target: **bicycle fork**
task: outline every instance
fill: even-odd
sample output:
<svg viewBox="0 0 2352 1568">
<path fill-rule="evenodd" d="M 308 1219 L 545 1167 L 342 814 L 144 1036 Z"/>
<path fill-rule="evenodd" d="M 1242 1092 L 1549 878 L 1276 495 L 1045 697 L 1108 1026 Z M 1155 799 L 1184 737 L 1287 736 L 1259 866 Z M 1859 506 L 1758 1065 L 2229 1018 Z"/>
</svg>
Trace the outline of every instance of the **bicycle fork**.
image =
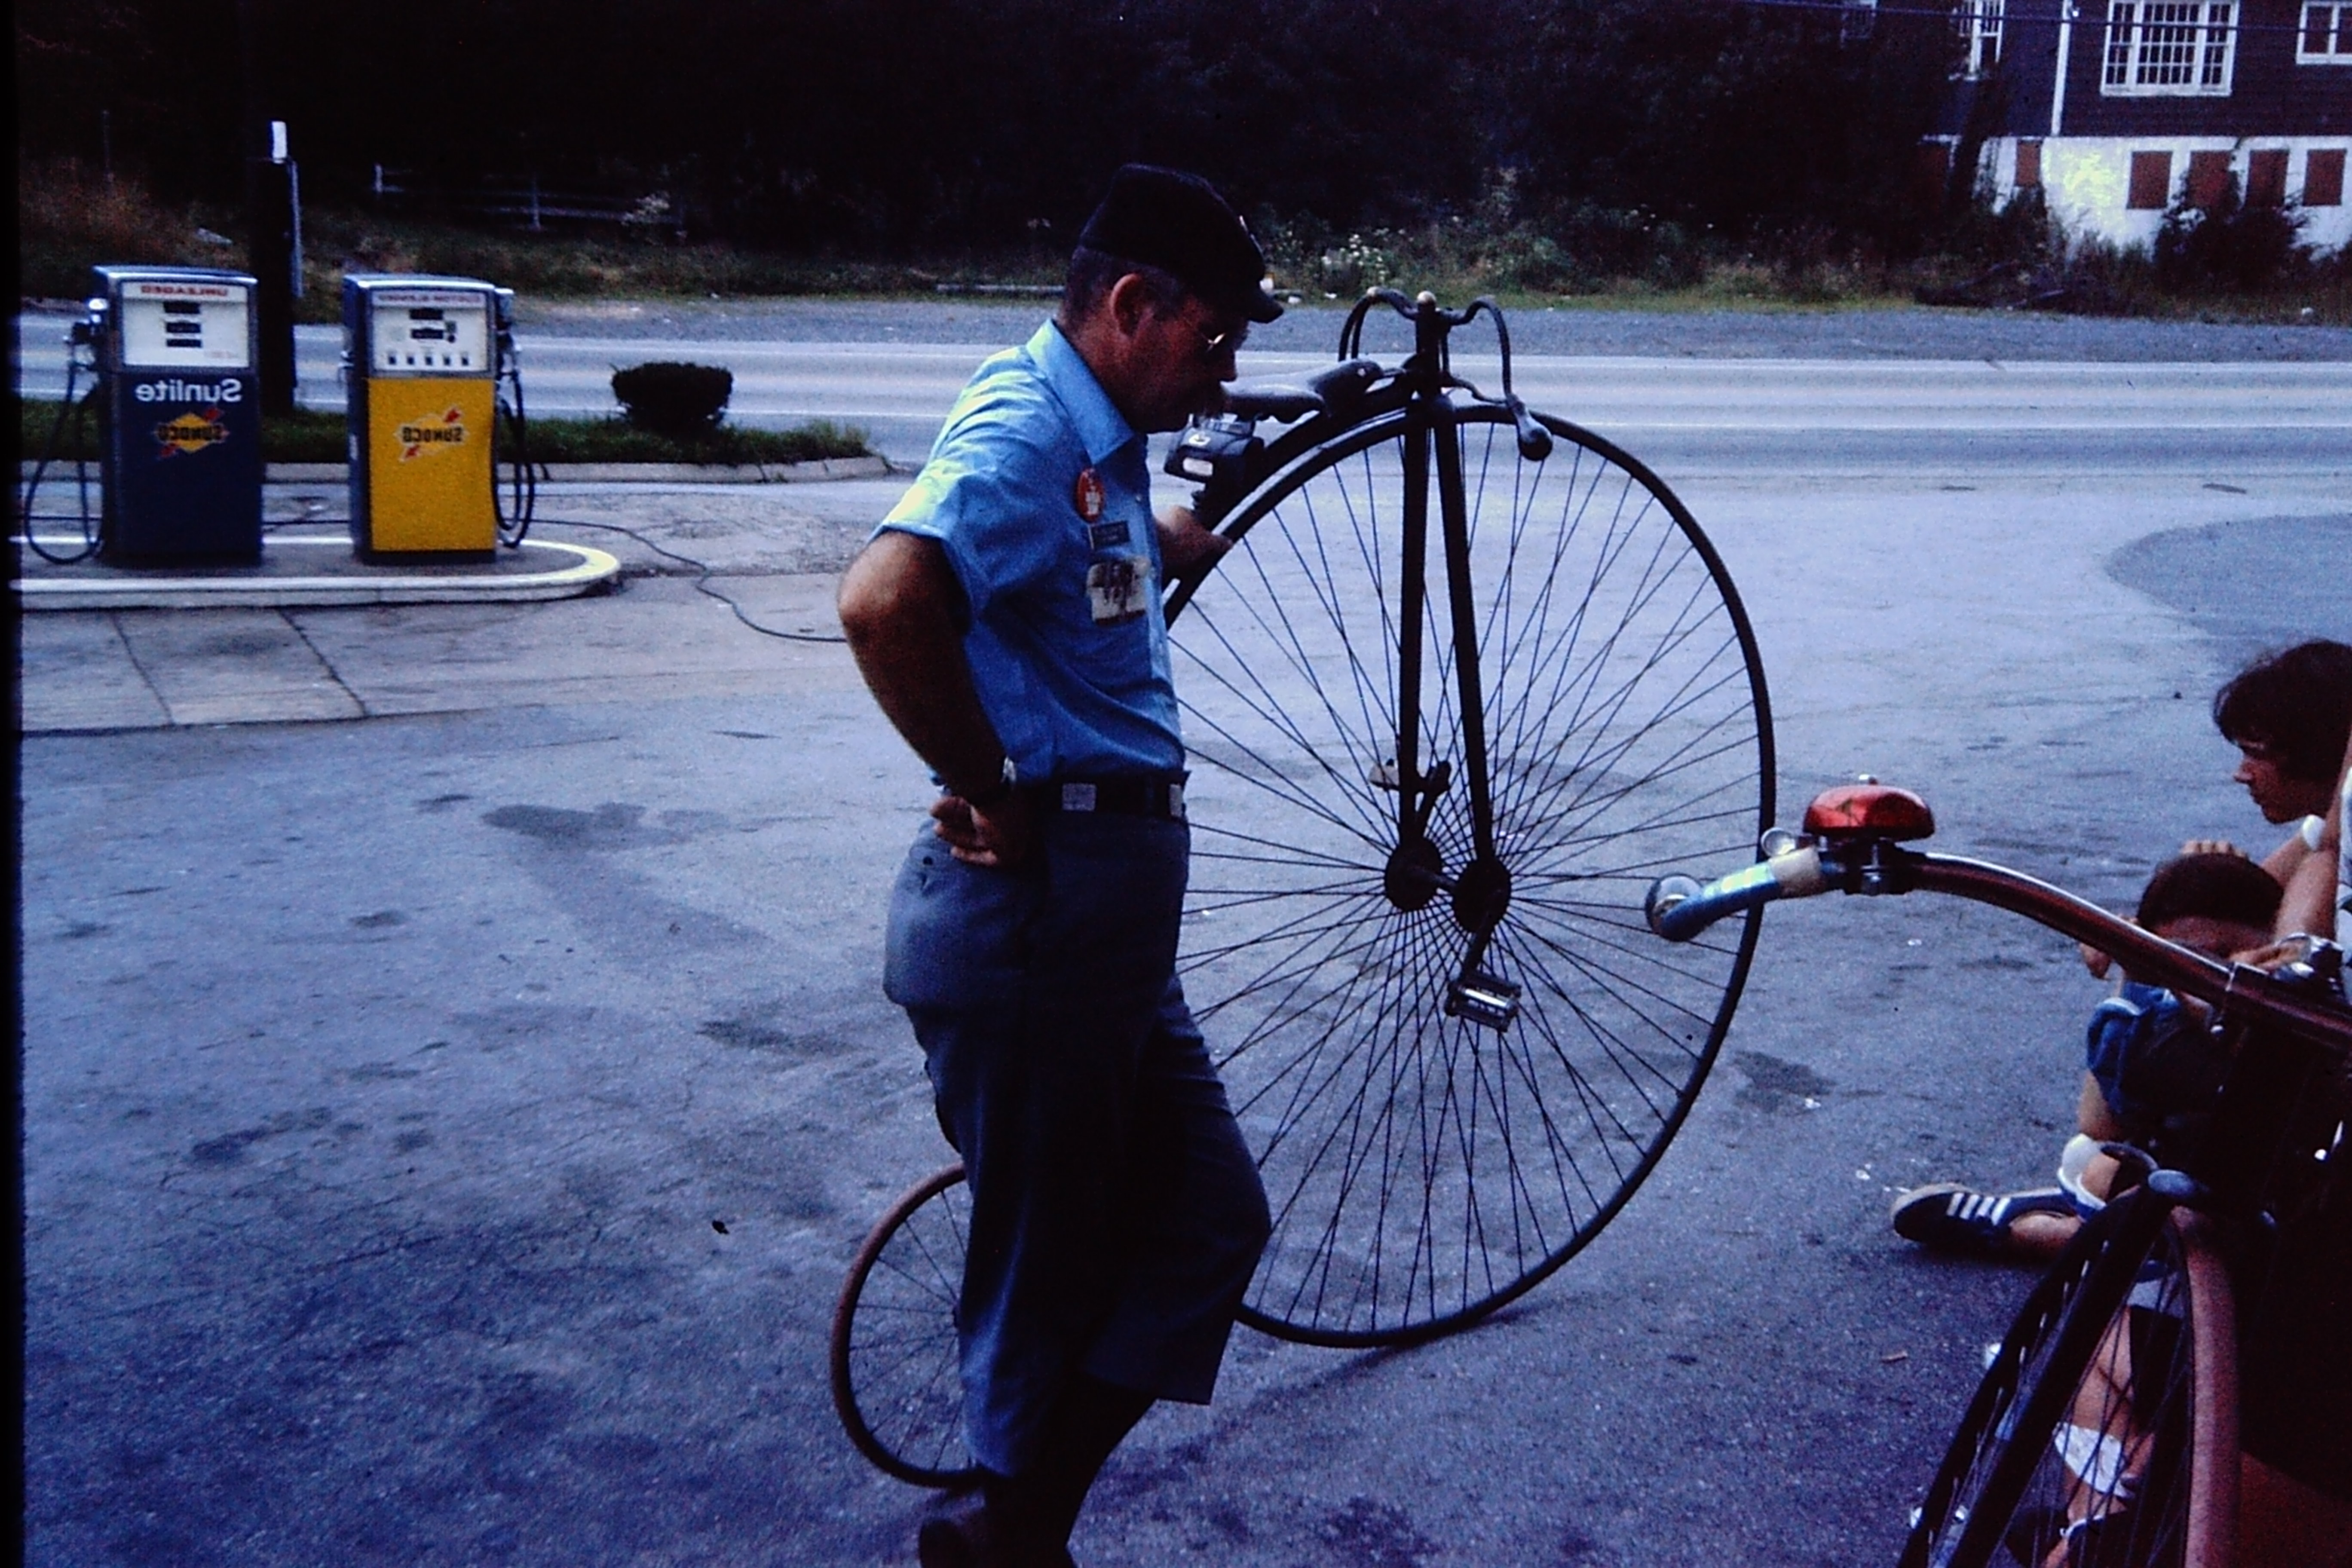
<svg viewBox="0 0 2352 1568">
<path fill-rule="evenodd" d="M 1469 524 L 1458 433 L 1439 385 L 1444 331 L 1425 318 L 1417 323 L 1421 343 L 1407 369 L 1419 369 L 1423 379 L 1409 405 L 1405 434 L 1396 750 L 1392 782 L 1397 795 L 1397 840 L 1383 882 L 1391 903 L 1404 910 L 1422 910 L 1441 891 L 1449 896 L 1454 920 L 1470 938 L 1459 969 L 1447 986 L 1444 1012 L 1501 1032 L 1517 1016 L 1519 988 L 1485 964 L 1494 936 L 1510 906 L 1511 877 L 1496 850 L 1470 557 Z M 1423 616 L 1428 605 L 1429 498 L 1433 463 L 1471 828 L 1470 857 L 1451 871 L 1427 828 L 1439 798 L 1454 782 L 1453 759 L 1434 758 L 1424 773 L 1419 753 L 1423 663 Z"/>
</svg>

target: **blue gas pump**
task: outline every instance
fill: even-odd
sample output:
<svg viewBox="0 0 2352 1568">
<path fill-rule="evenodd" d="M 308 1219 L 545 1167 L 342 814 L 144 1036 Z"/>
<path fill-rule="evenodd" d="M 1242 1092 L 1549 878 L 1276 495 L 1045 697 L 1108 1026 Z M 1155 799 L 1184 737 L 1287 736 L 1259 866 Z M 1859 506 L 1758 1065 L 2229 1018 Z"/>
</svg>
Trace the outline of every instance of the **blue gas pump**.
<svg viewBox="0 0 2352 1568">
<path fill-rule="evenodd" d="M 254 277 L 214 269 L 104 266 L 95 268 L 89 331 L 100 386 L 102 511 L 98 549 L 101 559 L 125 563 L 253 560 L 260 556 L 263 468 Z"/>
</svg>

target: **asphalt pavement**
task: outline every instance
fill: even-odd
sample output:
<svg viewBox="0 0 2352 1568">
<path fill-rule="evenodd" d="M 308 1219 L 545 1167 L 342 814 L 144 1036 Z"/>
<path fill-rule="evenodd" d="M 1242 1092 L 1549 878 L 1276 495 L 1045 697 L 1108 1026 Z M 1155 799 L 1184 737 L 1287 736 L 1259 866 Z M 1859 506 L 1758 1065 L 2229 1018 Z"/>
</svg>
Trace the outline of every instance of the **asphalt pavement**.
<svg viewBox="0 0 2352 1568">
<path fill-rule="evenodd" d="M 892 1194 L 943 1158 L 911 1040 L 878 993 L 880 901 L 928 785 L 859 688 L 829 616 L 830 582 L 898 481 L 774 489 L 576 489 L 542 497 L 542 528 L 623 557 L 617 593 L 542 605 L 65 614 L 29 618 L 22 633 L 29 1561 L 43 1564 L 860 1564 L 908 1563 L 922 1495 L 869 1471 L 838 1434 L 824 1390 L 824 1332 L 850 1250 Z M 1889 1192 L 1925 1179 L 2041 1180 L 2070 1117 L 2082 1020 L 2098 995 L 2063 940 L 1960 903 L 1834 900 L 1775 910 L 1720 1066 L 1660 1169 L 1594 1247 L 1528 1298 L 1470 1333 L 1409 1351 L 1348 1354 L 1239 1334 L 1214 1407 L 1156 1411 L 1112 1466 L 1075 1544 L 1087 1564 L 1842 1564 L 1885 1562 L 2022 1275 L 1921 1257 L 1885 1230 Z M 2352 547 L 2345 458 L 2137 473 L 2009 472 L 1993 439 L 1972 468 L 1859 462 L 1826 478 L 1739 454 L 1669 474 L 1719 546 L 1755 619 L 1775 700 L 1784 818 L 1817 788 L 1863 769 L 1924 790 L 1940 814 L 1939 846 L 2009 861 L 2118 907 L 2183 835 L 2263 837 L 2205 710 L 2211 689 L 2255 647 L 2352 630 L 2337 563 Z"/>
<path fill-rule="evenodd" d="M 1558 308 L 1510 313 L 1516 388 L 1535 406 L 1575 421 L 1680 472 L 1729 459 L 1739 467 L 1774 459 L 1802 471 L 1981 464 L 1997 431 L 1999 462 L 2011 469 L 2074 472 L 2084 433 L 2129 444 L 2126 471 L 2225 465 L 2246 437 L 2249 406 L 2278 457 L 2332 466 L 2352 432 L 2352 329 L 2313 323 L 2252 325 L 1950 310 L 1654 312 Z M 690 300 L 526 303 L 517 338 L 529 407 L 537 414 L 594 418 L 616 412 L 609 384 L 616 368 L 658 359 L 727 366 L 735 377 L 730 419 L 768 428 L 823 418 L 863 430 L 877 451 L 906 467 L 920 463 L 956 391 L 988 351 L 1027 338 L 1051 302 L 955 300 L 920 302 Z M 1330 360 L 1346 311 L 1325 303 L 1300 305 L 1252 334 L 1239 362 L 1244 378 L 1297 376 Z M 19 388 L 53 398 L 65 384 L 64 316 L 31 310 L 17 317 Z M 321 411 L 343 406 L 339 328 L 298 329 L 299 396 Z M 1452 345 L 1454 366 L 1490 392 L 1499 389 L 1498 341 L 1484 319 Z M 1406 324 L 1382 312 L 1367 323 L 1367 352 L 1394 359 L 1412 346 Z M 1726 448 L 1733 431 L 1747 432 L 1744 449 Z"/>
</svg>

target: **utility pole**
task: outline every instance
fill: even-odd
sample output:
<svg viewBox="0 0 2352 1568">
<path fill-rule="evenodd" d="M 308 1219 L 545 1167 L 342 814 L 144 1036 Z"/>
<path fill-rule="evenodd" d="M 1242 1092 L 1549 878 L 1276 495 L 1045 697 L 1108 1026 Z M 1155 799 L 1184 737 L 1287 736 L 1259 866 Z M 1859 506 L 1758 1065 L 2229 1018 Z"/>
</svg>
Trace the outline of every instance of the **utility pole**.
<svg viewBox="0 0 2352 1568">
<path fill-rule="evenodd" d="M 263 74 L 264 0 L 237 0 L 243 95 L 241 138 L 244 153 L 247 262 L 257 282 L 256 301 L 261 401 L 264 413 L 290 414 L 296 406 L 296 367 L 293 330 L 294 208 L 291 162 L 284 125 L 269 119 Z"/>
</svg>

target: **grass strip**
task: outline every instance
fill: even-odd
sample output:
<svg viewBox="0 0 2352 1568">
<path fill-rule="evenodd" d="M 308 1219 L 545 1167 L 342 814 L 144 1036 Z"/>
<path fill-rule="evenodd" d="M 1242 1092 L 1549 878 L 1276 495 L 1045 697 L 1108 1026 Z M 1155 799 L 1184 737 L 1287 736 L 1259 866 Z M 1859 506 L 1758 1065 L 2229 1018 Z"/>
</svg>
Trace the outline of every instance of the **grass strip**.
<svg viewBox="0 0 2352 1568">
<path fill-rule="evenodd" d="M 772 430 L 722 425 L 707 435 L 682 440 L 635 427 L 616 417 L 603 419 L 532 418 L 527 435 L 530 458 L 538 463 L 676 463 L 728 465 L 791 463 L 869 455 L 866 431 L 820 419 L 790 429 Z M 264 416 L 261 438 L 265 461 L 275 463 L 341 463 L 346 461 L 346 418 L 341 414 L 302 409 L 291 415 Z M 57 460 L 96 459 L 100 457 L 96 411 L 57 430 L 60 405 L 53 401 L 19 399 L 20 456 L 35 460 L 54 450 Z"/>
</svg>

